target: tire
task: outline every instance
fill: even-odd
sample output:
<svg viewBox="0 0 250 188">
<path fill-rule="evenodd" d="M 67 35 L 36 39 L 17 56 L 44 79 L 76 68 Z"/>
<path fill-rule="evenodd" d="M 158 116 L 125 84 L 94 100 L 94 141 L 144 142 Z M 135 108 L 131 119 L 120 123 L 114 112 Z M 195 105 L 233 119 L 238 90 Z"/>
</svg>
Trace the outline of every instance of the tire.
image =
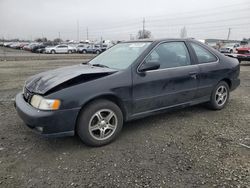
<svg viewBox="0 0 250 188">
<path fill-rule="evenodd" d="M 68 54 L 71 54 L 72 52 L 72 50 L 68 50 Z"/>
<path fill-rule="evenodd" d="M 98 50 L 97 49 L 96 54 L 100 54 L 100 51 Z"/>
<path fill-rule="evenodd" d="M 234 53 L 233 52 L 232 48 L 230 51 L 230 54 Z"/>
<path fill-rule="evenodd" d="M 120 132 L 122 128 L 123 124 L 123 115 L 120 108 L 114 103 L 110 101 L 106 100 L 97 100 L 92 102 L 82 109 L 79 115 L 76 129 L 77 133 L 82 141 L 87 145 L 92 146 L 102 146 L 107 144 L 114 140 Z M 111 117 L 109 120 L 109 116 Z"/>
<path fill-rule="evenodd" d="M 88 52 L 86 50 L 82 50 L 82 53 L 85 54 Z"/>
<path fill-rule="evenodd" d="M 55 54 L 56 53 L 55 50 L 51 50 L 51 54 Z"/>
<path fill-rule="evenodd" d="M 211 95 L 209 104 L 209 108 L 213 110 L 219 110 L 223 109 L 226 105 L 228 101 L 229 97 L 229 88 L 228 84 L 224 81 L 220 81 L 215 87 Z"/>
</svg>

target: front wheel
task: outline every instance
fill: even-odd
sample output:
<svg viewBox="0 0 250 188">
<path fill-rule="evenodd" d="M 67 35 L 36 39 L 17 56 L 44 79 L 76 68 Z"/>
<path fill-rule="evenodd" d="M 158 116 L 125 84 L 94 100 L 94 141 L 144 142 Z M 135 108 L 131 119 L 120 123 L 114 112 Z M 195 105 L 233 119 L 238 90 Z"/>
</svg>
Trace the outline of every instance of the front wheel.
<svg viewBox="0 0 250 188">
<path fill-rule="evenodd" d="M 121 111 L 119 107 L 114 103 L 110 101 L 106 100 L 97 100 L 84 107 L 79 116 L 77 124 L 77 132 L 82 141 L 86 144 L 92 146 L 101 146 L 109 143 L 115 139 L 120 132 L 122 128 L 123 124 L 123 116 Z"/>
<path fill-rule="evenodd" d="M 211 95 L 210 101 L 209 103 L 209 107 L 214 110 L 220 110 L 224 108 L 228 101 L 229 97 L 229 87 L 227 83 L 223 81 L 222 81 L 218 83 L 214 89 Z"/>
</svg>

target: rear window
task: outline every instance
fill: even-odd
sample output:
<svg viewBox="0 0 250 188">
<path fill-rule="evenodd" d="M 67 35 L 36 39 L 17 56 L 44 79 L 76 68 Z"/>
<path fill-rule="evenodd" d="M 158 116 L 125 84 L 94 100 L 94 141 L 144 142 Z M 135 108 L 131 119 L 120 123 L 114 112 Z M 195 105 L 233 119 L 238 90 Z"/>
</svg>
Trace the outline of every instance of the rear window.
<svg viewBox="0 0 250 188">
<path fill-rule="evenodd" d="M 196 54 L 198 61 L 200 64 L 205 63 L 216 62 L 217 60 L 216 56 L 214 55 L 206 49 L 201 46 L 194 43 L 191 43 L 191 45 L 193 48 Z"/>
</svg>

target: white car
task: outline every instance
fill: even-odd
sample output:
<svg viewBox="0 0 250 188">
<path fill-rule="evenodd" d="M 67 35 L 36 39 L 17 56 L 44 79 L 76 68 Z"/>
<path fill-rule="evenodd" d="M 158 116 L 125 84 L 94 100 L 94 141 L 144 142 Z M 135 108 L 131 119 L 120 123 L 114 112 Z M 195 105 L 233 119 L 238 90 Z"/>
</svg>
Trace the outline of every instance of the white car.
<svg viewBox="0 0 250 188">
<path fill-rule="evenodd" d="M 51 47 L 46 47 L 45 49 L 45 53 L 49 53 L 53 54 L 58 53 L 72 53 L 76 52 L 76 51 L 75 47 L 72 47 L 68 45 L 60 44 L 62 45 L 59 45 Z"/>
<path fill-rule="evenodd" d="M 220 49 L 219 51 L 222 53 L 235 53 L 237 48 L 240 47 L 240 44 L 236 43 L 237 44 L 227 44 Z"/>
</svg>

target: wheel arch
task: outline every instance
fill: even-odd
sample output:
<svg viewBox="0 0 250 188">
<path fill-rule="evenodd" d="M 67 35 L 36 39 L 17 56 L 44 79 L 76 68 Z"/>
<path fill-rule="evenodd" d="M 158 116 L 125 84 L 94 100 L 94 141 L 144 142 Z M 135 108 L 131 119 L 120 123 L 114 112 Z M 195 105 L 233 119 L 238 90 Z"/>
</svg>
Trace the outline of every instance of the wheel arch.
<svg viewBox="0 0 250 188">
<path fill-rule="evenodd" d="M 128 119 L 127 118 L 127 111 L 124 104 L 123 103 L 121 99 L 114 94 L 100 94 L 102 95 L 95 96 L 92 98 L 88 100 L 81 105 L 81 109 L 79 111 L 77 115 L 77 117 L 75 125 L 75 129 L 76 129 L 78 120 L 79 118 L 80 113 L 84 110 L 85 107 L 94 101 L 103 99 L 104 100 L 108 100 L 116 104 L 121 110 L 124 120 Z"/>
<path fill-rule="evenodd" d="M 230 79 L 229 78 L 225 78 L 219 81 L 223 81 L 227 83 L 229 87 L 229 89 L 231 89 L 232 83 Z"/>
</svg>

